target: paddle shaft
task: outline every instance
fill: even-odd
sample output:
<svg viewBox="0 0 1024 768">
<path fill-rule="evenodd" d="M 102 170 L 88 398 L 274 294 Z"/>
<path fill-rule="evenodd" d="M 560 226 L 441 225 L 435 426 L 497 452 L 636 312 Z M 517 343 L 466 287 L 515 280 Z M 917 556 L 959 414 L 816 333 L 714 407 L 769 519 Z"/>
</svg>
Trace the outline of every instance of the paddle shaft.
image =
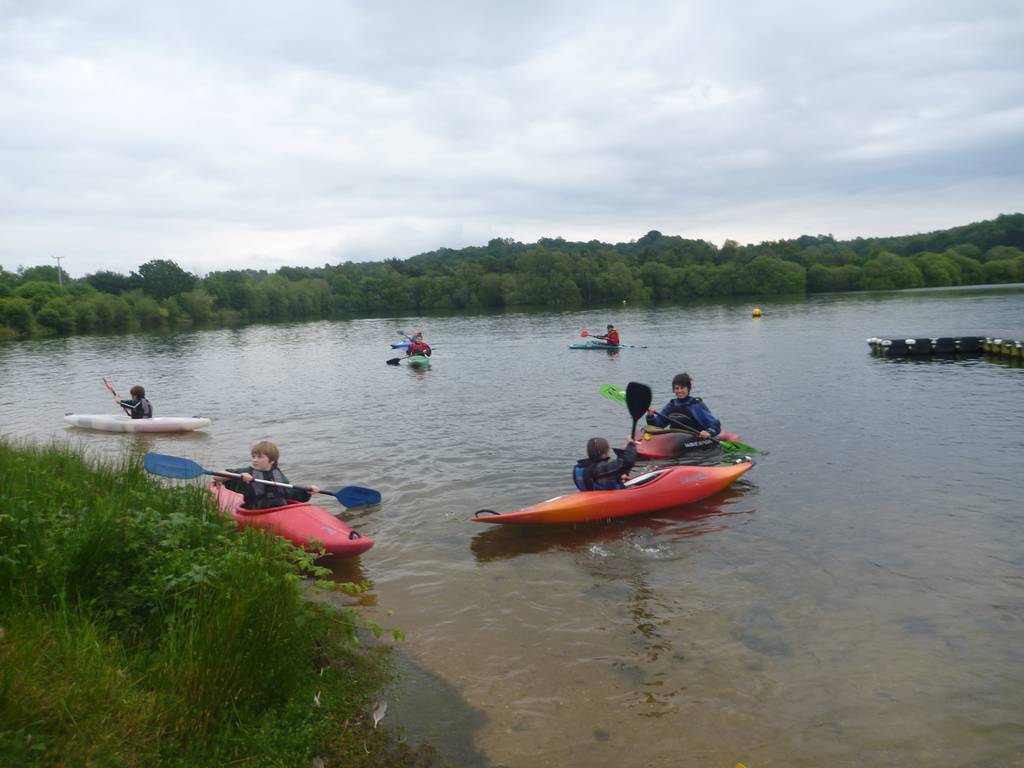
<svg viewBox="0 0 1024 768">
<path fill-rule="evenodd" d="M 281 487 L 290 488 L 310 493 L 313 492 L 311 488 L 292 484 L 266 480 L 253 477 L 252 482 Z M 215 471 L 204 470 L 204 473 L 212 476 L 230 478 L 241 478 L 242 474 L 223 471 L 219 472 Z M 334 497 L 335 494 L 322 490 L 317 492 Z"/>
</svg>

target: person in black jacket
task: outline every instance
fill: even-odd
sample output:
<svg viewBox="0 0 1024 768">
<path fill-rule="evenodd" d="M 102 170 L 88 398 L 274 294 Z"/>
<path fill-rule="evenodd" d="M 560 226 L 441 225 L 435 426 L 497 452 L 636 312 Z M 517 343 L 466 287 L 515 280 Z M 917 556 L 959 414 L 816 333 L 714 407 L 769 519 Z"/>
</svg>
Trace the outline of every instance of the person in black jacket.
<svg viewBox="0 0 1024 768">
<path fill-rule="evenodd" d="M 132 399 L 128 400 L 123 400 L 114 395 L 114 401 L 133 419 L 148 419 L 153 417 L 153 411 L 151 403 L 145 396 L 145 389 L 140 385 L 135 385 L 131 387 L 130 392 Z"/>
<path fill-rule="evenodd" d="M 637 456 L 636 446 L 632 441 L 620 456 L 612 458 L 609 443 L 605 438 L 596 437 L 590 439 L 587 444 L 587 458 L 579 460 L 574 468 L 573 476 L 574 482 L 579 490 L 613 490 L 623 488 L 629 472 L 635 464 Z"/>
<path fill-rule="evenodd" d="M 287 505 L 289 499 L 303 502 L 309 501 L 311 493 L 317 493 L 320 489 L 316 486 L 309 486 L 309 492 L 295 488 L 288 488 L 253 481 L 263 480 L 279 483 L 290 483 L 278 466 L 279 450 L 275 444 L 269 441 L 260 441 L 251 448 L 251 466 L 230 471 L 241 476 L 224 482 L 225 487 L 244 496 L 243 507 L 249 509 L 265 509 Z"/>
</svg>

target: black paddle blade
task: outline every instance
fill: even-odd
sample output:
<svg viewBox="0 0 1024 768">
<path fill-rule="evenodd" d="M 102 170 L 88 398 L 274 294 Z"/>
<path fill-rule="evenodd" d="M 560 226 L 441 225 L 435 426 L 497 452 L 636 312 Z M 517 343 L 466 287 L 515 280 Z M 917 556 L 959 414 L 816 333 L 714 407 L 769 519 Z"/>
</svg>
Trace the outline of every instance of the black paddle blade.
<svg viewBox="0 0 1024 768">
<path fill-rule="evenodd" d="M 637 420 L 646 413 L 652 401 L 652 390 L 648 385 L 636 382 L 628 382 L 626 389 L 626 403 L 629 411 L 634 420 Z"/>
<path fill-rule="evenodd" d="M 652 390 L 648 385 L 636 382 L 628 382 L 626 389 L 626 403 L 632 418 L 632 423 L 628 439 L 632 440 L 635 434 L 638 420 L 645 414 L 651 403 L 652 399 Z"/>
<path fill-rule="evenodd" d="M 390 365 L 397 366 L 400 364 L 401 358 L 393 358 L 386 360 L 386 364 Z"/>
</svg>

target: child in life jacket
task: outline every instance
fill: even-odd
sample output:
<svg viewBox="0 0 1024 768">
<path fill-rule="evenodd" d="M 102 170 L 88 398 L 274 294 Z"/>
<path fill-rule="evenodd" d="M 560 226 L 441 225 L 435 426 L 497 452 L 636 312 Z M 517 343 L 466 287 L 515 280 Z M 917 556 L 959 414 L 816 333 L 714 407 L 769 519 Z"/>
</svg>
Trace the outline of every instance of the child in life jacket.
<svg viewBox="0 0 1024 768">
<path fill-rule="evenodd" d="M 579 490 L 613 490 L 623 488 L 629 472 L 635 464 L 637 456 L 636 446 L 632 441 L 620 456 L 612 457 L 608 440 L 596 436 L 587 442 L 587 458 L 579 460 L 574 468 L 573 476 L 574 482 Z"/>
<path fill-rule="evenodd" d="M 711 412 L 701 398 L 690 396 L 692 381 L 688 373 L 676 374 L 672 381 L 674 396 L 659 412 L 649 407 L 646 420 L 648 424 L 659 427 L 676 427 L 684 425 L 690 428 L 702 438 L 716 437 L 721 431 L 721 423 Z"/>
<path fill-rule="evenodd" d="M 431 348 L 423 340 L 423 336 L 422 332 L 417 332 L 411 340 L 406 352 L 406 356 L 413 356 L 420 355 L 431 356 Z"/>
<path fill-rule="evenodd" d="M 275 444 L 269 441 L 260 441 L 251 448 L 251 466 L 228 471 L 241 475 L 241 477 L 223 481 L 225 487 L 244 496 L 243 507 L 249 509 L 267 509 L 287 505 L 289 499 L 304 502 L 309 501 L 311 493 L 317 493 L 320 489 L 316 486 L 309 486 L 309 492 L 295 488 L 288 488 L 253 481 L 258 479 L 281 483 L 290 483 L 278 466 L 279 450 Z"/>
</svg>

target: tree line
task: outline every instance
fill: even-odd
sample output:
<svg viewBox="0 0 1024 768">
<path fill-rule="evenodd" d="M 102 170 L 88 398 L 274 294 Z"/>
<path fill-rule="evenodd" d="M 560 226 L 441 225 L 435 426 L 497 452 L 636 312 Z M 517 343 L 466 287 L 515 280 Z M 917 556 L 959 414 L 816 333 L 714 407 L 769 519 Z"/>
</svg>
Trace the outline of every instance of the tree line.
<svg viewBox="0 0 1024 768">
<path fill-rule="evenodd" d="M 666 303 L 697 298 L 760 297 L 813 293 L 1024 282 L 1024 213 L 925 234 L 839 241 L 827 234 L 743 245 L 728 239 L 722 246 L 652 231 L 635 241 L 613 244 L 545 238 L 529 244 L 497 237 L 484 246 L 436 250 L 402 260 L 303 267 L 283 267 L 272 273 L 261 270 L 225 270 L 198 277 L 166 259 L 149 260 L 127 275 L 103 270 L 74 280 L 56 265 L 33 266 L 12 272 L 0 268 L 0 340 L 35 335 L 127 331 L 197 325 L 340 318 L 431 311 L 489 311 L 507 308 L 586 308 L 618 303 Z"/>
</svg>

